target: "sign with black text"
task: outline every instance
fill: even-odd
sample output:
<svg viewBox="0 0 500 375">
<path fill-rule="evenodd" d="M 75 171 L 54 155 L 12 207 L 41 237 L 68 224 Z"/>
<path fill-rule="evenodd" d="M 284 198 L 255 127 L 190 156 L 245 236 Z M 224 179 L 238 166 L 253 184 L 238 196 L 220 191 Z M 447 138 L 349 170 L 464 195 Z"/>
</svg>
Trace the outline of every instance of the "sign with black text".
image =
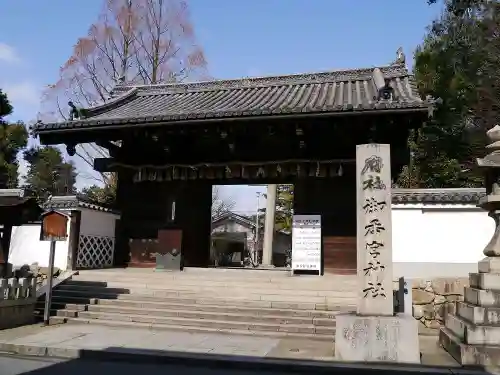
<svg viewBox="0 0 500 375">
<path fill-rule="evenodd" d="M 292 236 L 292 271 L 303 270 L 321 271 L 321 215 L 293 215 Z"/>
</svg>

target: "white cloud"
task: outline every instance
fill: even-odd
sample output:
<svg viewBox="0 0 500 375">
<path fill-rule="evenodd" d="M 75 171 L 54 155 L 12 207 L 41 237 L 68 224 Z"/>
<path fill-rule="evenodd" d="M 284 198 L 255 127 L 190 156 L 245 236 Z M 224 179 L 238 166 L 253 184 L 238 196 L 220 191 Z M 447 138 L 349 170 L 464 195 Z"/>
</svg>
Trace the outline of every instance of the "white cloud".
<svg viewBox="0 0 500 375">
<path fill-rule="evenodd" d="M 30 105 L 30 106 L 34 105 L 38 106 L 40 102 L 41 89 L 31 82 L 27 81 L 11 84 L 3 84 L 3 90 L 6 92 L 10 102 L 14 105 Z"/>
<path fill-rule="evenodd" d="M 221 198 L 224 199 L 233 200 L 235 203 L 234 211 L 240 214 L 247 215 L 251 215 L 257 213 L 257 193 L 266 193 L 266 185 L 220 185 Z M 259 207 L 261 208 L 265 207 L 265 198 L 261 197 Z"/>
<path fill-rule="evenodd" d="M 14 48 L 5 43 L 0 42 L 0 62 L 4 62 L 12 64 L 17 63 L 21 61 L 20 57 Z"/>
</svg>

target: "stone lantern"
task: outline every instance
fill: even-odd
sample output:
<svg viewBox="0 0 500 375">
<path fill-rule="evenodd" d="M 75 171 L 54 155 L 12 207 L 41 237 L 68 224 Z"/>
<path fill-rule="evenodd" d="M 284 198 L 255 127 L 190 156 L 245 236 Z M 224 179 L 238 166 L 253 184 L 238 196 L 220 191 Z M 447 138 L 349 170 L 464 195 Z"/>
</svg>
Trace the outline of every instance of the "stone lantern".
<svg viewBox="0 0 500 375">
<path fill-rule="evenodd" d="M 486 133 L 490 144 L 486 147 L 490 154 L 477 160 L 478 166 L 484 170 L 485 178 L 486 196 L 480 199 L 478 206 L 487 211 L 495 221 L 495 230 L 491 239 L 482 252 L 487 256 L 478 263 L 478 272 L 469 274 L 469 286 L 464 289 L 464 300 L 456 303 L 455 313 L 446 315 L 445 327 L 441 328 L 439 340 L 442 346 L 462 365 L 479 365 L 500 368 L 500 126 L 496 125 Z"/>
<path fill-rule="evenodd" d="M 500 269 L 500 240 L 500 152 L 500 126 L 497 125 L 487 132 L 487 136 L 490 143 L 486 148 L 490 152 L 486 157 L 477 160 L 478 166 L 484 170 L 485 178 L 486 196 L 479 201 L 479 206 L 488 212 L 491 217 L 495 220 L 495 233 L 483 251 L 486 258 L 479 264 L 484 266 L 493 262 L 497 264 L 496 269 Z"/>
</svg>

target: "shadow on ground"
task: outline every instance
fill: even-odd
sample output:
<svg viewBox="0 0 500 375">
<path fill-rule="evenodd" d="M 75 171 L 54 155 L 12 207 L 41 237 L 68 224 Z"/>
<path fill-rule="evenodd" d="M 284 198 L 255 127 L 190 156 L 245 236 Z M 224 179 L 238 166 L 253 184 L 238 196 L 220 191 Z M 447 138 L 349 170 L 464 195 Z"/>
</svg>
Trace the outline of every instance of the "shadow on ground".
<svg viewBox="0 0 500 375">
<path fill-rule="evenodd" d="M 8 372 L 17 375 L 60 375 L 65 374 L 80 375 L 92 373 L 94 375 L 108 375 L 113 372 L 119 371 L 123 375 L 135 374 L 139 371 L 148 371 L 148 375 L 165 374 L 201 375 L 230 374 L 244 375 L 257 374 L 261 375 L 276 374 L 343 374 L 347 375 L 363 373 L 376 375 L 429 373 L 430 374 L 461 374 L 476 375 L 489 373 L 479 368 L 457 368 L 416 365 L 369 363 L 350 363 L 263 358 L 228 355 L 202 354 L 157 350 L 111 347 L 103 350 L 78 350 L 77 358 L 65 359 L 50 359 L 46 357 L 10 357 L 15 360 L 40 362 L 39 368 L 35 365 L 29 370 L 21 372 Z M 5 369 L 3 365 L 0 373 L 4 374 Z"/>
</svg>

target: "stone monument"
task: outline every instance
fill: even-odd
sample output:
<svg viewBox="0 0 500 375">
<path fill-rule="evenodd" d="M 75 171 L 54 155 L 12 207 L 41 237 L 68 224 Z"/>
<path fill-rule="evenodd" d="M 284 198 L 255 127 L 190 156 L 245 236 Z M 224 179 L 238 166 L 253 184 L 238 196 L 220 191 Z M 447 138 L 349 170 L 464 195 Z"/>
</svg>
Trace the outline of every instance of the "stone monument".
<svg viewBox="0 0 500 375">
<path fill-rule="evenodd" d="M 441 328 L 439 340 L 441 345 L 462 365 L 478 365 L 500 367 L 500 126 L 497 125 L 486 133 L 490 143 L 486 148 L 490 153 L 484 158 L 477 160 L 478 166 L 484 170 L 485 178 L 486 196 L 480 199 L 479 206 L 488 212 L 495 222 L 495 232 L 483 251 L 485 258 L 478 263 L 478 273 L 470 273 L 469 278 L 470 286 L 465 288 L 464 295 L 464 301 L 456 303 L 455 314 L 447 314 L 445 321 L 445 327 Z"/>
<path fill-rule="evenodd" d="M 400 314 L 394 315 L 393 296 L 392 246 L 391 204 L 391 175 L 390 144 L 365 144 L 357 146 L 356 154 L 357 216 L 357 253 L 358 297 L 357 313 L 337 315 L 336 320 L 335 353 L 336 359 L 346 361 L 420 363 L 420 357 L 418 335 L 418 321 L 411 316 Z"/>
</svg>

